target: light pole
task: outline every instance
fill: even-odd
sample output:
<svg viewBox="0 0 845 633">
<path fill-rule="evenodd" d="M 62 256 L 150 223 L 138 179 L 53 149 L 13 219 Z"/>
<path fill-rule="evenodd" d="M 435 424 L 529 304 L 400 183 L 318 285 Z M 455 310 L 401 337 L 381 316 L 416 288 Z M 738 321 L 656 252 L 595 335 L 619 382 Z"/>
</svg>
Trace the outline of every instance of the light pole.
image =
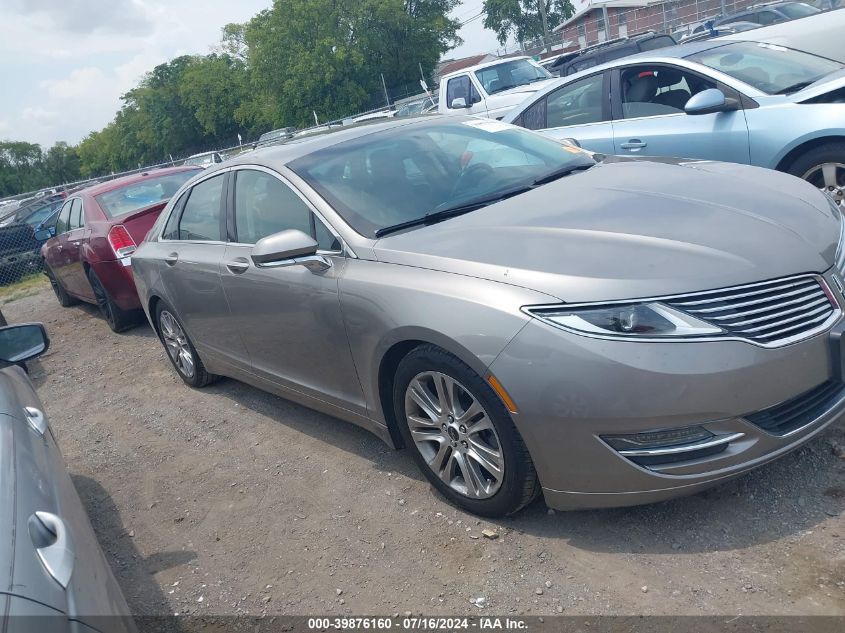
<svg viewBox="0 0 845 633">
<path fill-rule="evenodd" d="M 547 52 L 551 52 L 551 40 L 548 25 L 547 15 L 545 3 L 545 0 L 538 0 L 538 5 L 541 17 L 544 37 L 544 47 Z"/>
</svg>

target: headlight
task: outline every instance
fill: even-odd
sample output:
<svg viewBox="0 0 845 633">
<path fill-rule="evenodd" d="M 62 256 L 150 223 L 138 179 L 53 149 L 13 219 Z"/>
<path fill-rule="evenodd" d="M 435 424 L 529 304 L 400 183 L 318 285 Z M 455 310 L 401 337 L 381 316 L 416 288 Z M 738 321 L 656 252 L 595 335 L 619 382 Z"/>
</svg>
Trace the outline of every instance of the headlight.
<svg viewBox="0 0 845 633">
<path fill-rule="evenodd" d="M 532 307 L 525 309 L 529 314 L 554 325 L 577 333 L 628 338 L 679 337 L 690 337 L 714 335 L 721 333 L 722 329 L 684 313 L 657 302 L 645 303 L 613 304 L 609 305 Z"/>
</svg>

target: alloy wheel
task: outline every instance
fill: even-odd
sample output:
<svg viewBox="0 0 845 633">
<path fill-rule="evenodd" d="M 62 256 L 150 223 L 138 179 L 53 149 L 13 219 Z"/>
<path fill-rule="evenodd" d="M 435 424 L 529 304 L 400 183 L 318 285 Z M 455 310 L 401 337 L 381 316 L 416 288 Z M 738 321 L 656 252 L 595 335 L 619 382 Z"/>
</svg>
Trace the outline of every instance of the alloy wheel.
<svg viewBox="0 0 845 633">
<path fill-rule="evenodd" d="M 832 197 L 837 205 L 842 206 L 845 201 L 845 164 L 834 162 L 829 162 L 814 166 L 801 177 Z"/>
<path fill-rule="evenodd" d="M 192 351 L 186 335 L 175 317 L 169 311 L 163 310 L 159 316 L 160 329 L 167 352 L 179 371 L 187 378 L 193 378 L 195 371 L 195 365 Z"/>
<path fill-rule="evenodd" d="M 454 491 L 473 499 L 484 499 L 493 496 L 501 487 L 505 471 L 504 456 L 501 443 L 492 421 L 476 397 L 460 382 L 442 372 L 430 371 L 418 374 L 410 381 L 405 394 L 405 410 L 408 427 L 417 449 L 431 470 Z"/>
</svg>

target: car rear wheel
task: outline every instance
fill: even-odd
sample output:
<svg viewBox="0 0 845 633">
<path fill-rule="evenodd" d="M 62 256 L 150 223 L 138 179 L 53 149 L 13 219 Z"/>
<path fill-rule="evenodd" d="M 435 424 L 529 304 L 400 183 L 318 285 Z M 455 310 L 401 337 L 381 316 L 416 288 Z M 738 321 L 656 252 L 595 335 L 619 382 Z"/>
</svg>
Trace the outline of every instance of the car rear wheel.
<svg viewBox="0 0 845 633">
<path fill-rule="evenodd" d="M 92 268 L 88 273 L 89 282 L 94 293 L 97 306 L 112 331 L 117 332 L 122 332 L 136 324 L 136 315 L 120 308 L 109 295 L 102 283 Z"/>
<path fill-rule="evenodd" d="M 845 142 L 832 142 L 818 146 L 801 155 L 791 166 L 788 172 L 809 182 L 833 198 L 837 205 L 842 206 L 845 202 Z"/>
<path fill-rule="evenodd" d="M 399 363 L 394 384 L 394 406 L 400 432 L 406 445 L 426 477 L 450 501 L 475 514 L 492 517 L 513 514 L 531 502 L 540 492 L 538 479 L 527 449 L 502 402 L 490 386 L 469 367 L 454 356 L 435 346 L 425 345 L 415 349 Z"/>
<path fill-rule="evenodd" d="M 69 307 L 77 303 L 79 301 L 68 294 L 64 288 L 56 278 L 52 270 L 45 263 L 44 266 L 45 273 L 51 285 L 51 287 L 59 303 L 63 307 Z"/>
<path fill-rule="evenodd" d="M 187 385 L 197 388 L 205 387 L 220 378 L 207 371 L 194 346 L 185 332 L 180 322 L 172 310 L 161 301 L 156 308 L 156 321 L 158 332 L 170 360 L 179 375 Z"/>
</svg>

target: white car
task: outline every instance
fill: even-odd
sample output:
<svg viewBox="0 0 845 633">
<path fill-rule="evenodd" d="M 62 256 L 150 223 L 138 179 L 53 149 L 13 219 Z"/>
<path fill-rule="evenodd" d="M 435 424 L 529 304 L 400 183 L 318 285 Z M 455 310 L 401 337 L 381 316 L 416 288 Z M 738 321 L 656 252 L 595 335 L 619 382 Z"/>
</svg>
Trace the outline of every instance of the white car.
<svg viewBox="0 0 845 633">
<path fill-rule="evenodd" d="M 212 151 L 193 155 L 184 161 L 183 165 L 193 166 L 194 165 L 207 168 L 215 164 L 223 162 L 222 156 L 217 152 Z"/>
<path fill-rule="evenodd" d="M 554 80 L 551 74 L 533 59 L 523 56 L 489 62 L 463 69 L 443 76 L 440 81 L 438 112 L 442 114 L 471 114 L 491 118 L 500 119 L 531 94 L 543 88 Z"/>
</svg>

